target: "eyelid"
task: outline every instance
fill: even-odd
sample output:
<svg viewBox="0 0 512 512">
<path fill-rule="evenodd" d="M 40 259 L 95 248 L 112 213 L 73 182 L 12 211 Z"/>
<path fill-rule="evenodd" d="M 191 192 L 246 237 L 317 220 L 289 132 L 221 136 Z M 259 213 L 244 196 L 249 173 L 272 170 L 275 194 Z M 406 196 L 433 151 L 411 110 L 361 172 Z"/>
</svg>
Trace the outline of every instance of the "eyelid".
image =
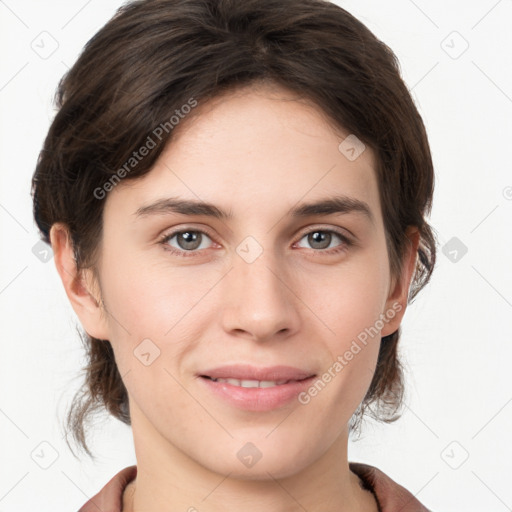
<svg viewBox="0 0 512 512">
<path fill-rule="evenodd" d="M 331 225 L 327 226 L 318 225 L 314 225 L 314 226 L 306 228 L 301 234 L 299 239 L 308 234 L 318 231 L 333 232 L 351 241 L 354 241 L 355 237 L 350 231 L 345 228 L 340 227 Z"/>
</svg>

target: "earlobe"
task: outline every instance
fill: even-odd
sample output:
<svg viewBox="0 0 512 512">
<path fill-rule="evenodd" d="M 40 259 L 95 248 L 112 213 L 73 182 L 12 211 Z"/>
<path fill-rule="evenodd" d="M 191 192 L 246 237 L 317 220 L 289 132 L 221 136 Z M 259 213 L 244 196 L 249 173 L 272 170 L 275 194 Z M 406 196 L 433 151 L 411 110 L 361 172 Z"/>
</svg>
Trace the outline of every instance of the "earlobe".
<svg viewBox="0 0 512 512">
<path fill-rule="evenodd" d="M 96 293 L 97 299 L 92 291 L 95 283 L 91 269 L 78 270 L 75 259 L 73 246 L 67 225 L 60 223 L 56 223 L 51 227 L 50 237 L 56 268 L 62 282 L 68 298 L 84 329 L 90 336 L 100 339 L 108 339 L 106 319 L 101 308 L 101 299 L 100 294 Z"/>
<path fill-rule="evenodd" d="M 409 226 L 406 231 L 408 242 L 403 259 L 402 272 L 398 279 L 394 279 L 386 304 L 384 314 L 389 320 L 384 327 L 381 332 L 382 337 L 389 335 L 396 331 L 399 327 L 407 307 L 410 285 L 415 272 L 420 238 L 420 234 L 418 228 L 414 226 Z"/>
</svg>

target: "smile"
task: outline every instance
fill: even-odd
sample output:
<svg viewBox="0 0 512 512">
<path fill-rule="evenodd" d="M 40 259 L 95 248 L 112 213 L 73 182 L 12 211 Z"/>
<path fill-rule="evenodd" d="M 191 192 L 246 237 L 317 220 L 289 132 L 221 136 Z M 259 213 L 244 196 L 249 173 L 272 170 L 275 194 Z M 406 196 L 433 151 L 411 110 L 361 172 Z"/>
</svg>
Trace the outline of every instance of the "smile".
<svg viewBox="0 0 512 512">
<path fill-rule="evenodd" d="M 232 378 L 214 378 L 206 377 L 216 382 L 227 383 L 231 385 L 240 387 L 249 388 L 256 388 L 258 387 L 263 388 L 267 388 L 282 385 L 293 381 L 289 380 L 282 380 L 278 381 L 262 380 L 263 381 L 255 380 L 243 380 Z"/>
<path fill-rule="evenodd" d="M 210 397 L 214 397 L 224 403 L 236 409 L 257 412 L 269 411 L 277 409 L 291 403 L 299 404 L 297 396 L 311 385 L 314 380 L 315 376 L 308 377 L 298 380 L 266 380 L 223 378 L 217 378 L 201 375 L 199 380 Z"/>
</svg>

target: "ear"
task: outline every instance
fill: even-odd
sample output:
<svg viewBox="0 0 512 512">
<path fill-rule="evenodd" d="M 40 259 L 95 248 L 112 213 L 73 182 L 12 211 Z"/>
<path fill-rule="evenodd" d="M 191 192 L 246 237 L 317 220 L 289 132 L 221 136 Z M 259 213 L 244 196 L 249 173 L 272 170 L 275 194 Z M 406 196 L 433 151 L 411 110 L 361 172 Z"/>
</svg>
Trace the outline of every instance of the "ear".
<svg viewBox="0 0 512 512">
<path fill-rule="evenodd" d="M 99 291 L 99 287 L 90 269 L 84 269 L 79 272 L 75 260 L 73 246 L 69 231 L 66 225 L 62 223 L 54 223 L 50 231 L 50 237 L 56 268 L 64 286 L 67 296 L 85 331 L 91 336 L 98 339 L 108 339 L 108 333 L 106 317 L 101 306 L 102 302 L 100 293 L 96 291 L 97 299 L 91 290 L 95 289 Z"/>
<path fill-rule="evenodd" d="M 397 278 L 393 279 L 391 284 L 389 296 L 386 302 L 384 314 L 388 320 L 382 330 L 380 335 L 383 337 L 393 333 L 399 328 L 407 307 L 410 284 L 415 271 L 419 244 L 420 240 L 420 234 L 418 228 L 414 226 L 409 226 L 406 231 L 408 242 L 403 258 L 401 275 Z"/>
</svg>

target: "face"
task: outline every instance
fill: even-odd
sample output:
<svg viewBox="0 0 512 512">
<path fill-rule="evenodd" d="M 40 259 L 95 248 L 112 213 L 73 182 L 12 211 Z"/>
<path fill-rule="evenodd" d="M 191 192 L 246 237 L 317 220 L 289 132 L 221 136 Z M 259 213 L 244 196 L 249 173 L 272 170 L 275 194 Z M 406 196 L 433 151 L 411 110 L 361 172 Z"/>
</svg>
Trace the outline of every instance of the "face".
<svg viewBox="0 0 512 512">
<path fill-rule="evenodd" d="M 150 172 L 141 179 L 121 182 L 108 194 L 104 212 L 104 228 L 98 268 L 102 298 L 107 314 L 77 311 L 88 334 L 112 342 L 118 367 L 128 392 L 136 448 L 193 461 L 206 469 L 243 478 L 285 477 L 346 446 L 347 423 L 365 395 L 374 373 L 381 337 L 396 331 L 405 307 L 403 287 L 391 278 L 373 154 L 368 147 L 354 161 L 338 148 L 348 134 L 333 128 L 318 109 L 295 100 L 285 90 L 248 88 L 201 106 L 201 114 L 182 127 Z M 214 371 L 225 365 L 237 365 L 271 372 L 242 380 L 290 380 L 289 384 L 266 383 L 270 387 L 246 388 L 239 382 L 215 382 L 206 376 L 233 377 L 238 369 Z M 292 367 L 291 374 L 284 373 L 276 366 Z M 251 466 L 248 455 L 260 460 Z M 310 205 L 332 201 L 316 208 Z"/>
</svg>

